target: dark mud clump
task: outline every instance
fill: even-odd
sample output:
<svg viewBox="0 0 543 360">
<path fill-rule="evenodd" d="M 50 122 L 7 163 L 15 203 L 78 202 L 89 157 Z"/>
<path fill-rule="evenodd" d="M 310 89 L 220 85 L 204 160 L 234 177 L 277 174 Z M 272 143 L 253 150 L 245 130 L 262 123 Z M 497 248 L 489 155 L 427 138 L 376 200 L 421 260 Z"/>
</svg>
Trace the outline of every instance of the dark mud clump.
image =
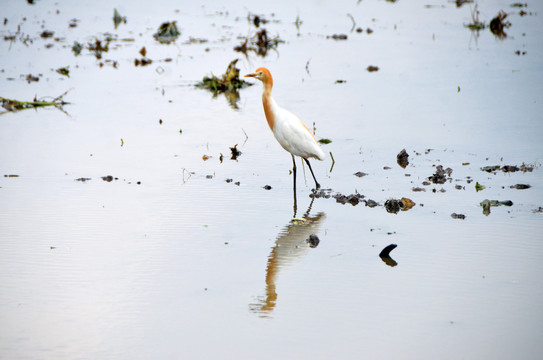
<svg viewBox="0 0 543 360">
<path fill-rule="evenodd" d="M 452 213 L 451 216 L 454 219 L 461 219 L 463 220 L 467 217 L 463 214 Z"/>
<path fill-rule="evenodd" d="M 520 190 L 528 189 L 531 188 L 531 185 L 527 184 L 517 184 L 510 186 L 510 188 Z"/>
<path fill-rule="evenodd" d="M 263 188 L 266 190 L 271 190 L 272 188 L 273 187 L 269 185 L 265 185 Z"/>
<path fill-rule="evenodd" d="M 326 37 L 327 39 L 340 40 L 347 40 L 348 38 L 349 37 L 345 34 L 332 34 L 334 35 L 329 35 Z"/>
<path fill-rule="evenodd" d="M 202 81 L 194 85 L 199 88 L 205 89 L 213 93 L 214 98 L 219 94 L 225 94 L 226 97 L 230 104 L 234 109 L 238 109 L 237 103 L 240 97 L 238 91 L 241 89 L 252 85 L 252 84 L 243 80 L 239 77 L 240 70 L 235 66 L 239 59 L 235 59 L 229 63 L 225 73 L 219 77 L 212 74 L 211 76 L 205 76 Z"/>
<path fill-rule="evenodd" d="M 385 208 L 388 213 L 392 213 L 397 214 L 400 210 L 402 211 L 406 211 L 412 208 L 415 204 L 411 199 L 406 198 L 405 198 L 398 199 L 390 199 L 385 202 Z"/>
<path fill-rule="evenodd" d="M 481 170 L 490 173 L 496 173 L 497 171 L 508 172 L 514 172 L 518 171 L 525 172 L 532 172 L 534 168 L 534 166 L 532 165 L 528 165 L 523 163 L 519 166 L 513 165 L 507 165 L 501 166 L 497 165 L 481 167 Z"/>
<path fill-rule="evenodd" d="M 497 16 L 492 19 L 489 25 L 490 29 L 490 30 L 494 35 L 500 39 L 504 39 L 508 36 L 507 35 L 504 30 L 510 27 L 511 25 L 512 24 L 508 21 L 504 21 L 508 16 L 506 12 L 500 11 Z"/>
<path fill-rule="evenodd" d="M 401 152 L 397 154 L 397 162 L 400 167 L 405 168 L 409 165 L 409 161 L 408 160 L 409 156 L 405 149 L 401 149 L 403 150 Z"/>
<path fill-rule="evenodd" d="M 313 234 L 311 234 L 307 240 L 306 238 L 306 241 L 309 245 L 311 248 L 315 248 L 319 245 L 320 241 L 320 240 L 317 235 Z"/>
<path fill-rule="evenodd" d="M 432 183 L 437 184 L 444 184 L 449 178 L 450 180 L 450 175 L 452 174 L 452 170 L 451 168 L 443 169 L 443 165 L 440 165 L 436 166 L 436 171 L 433 175 L 428 178 Z"/>
<path fill-rule="evenodd" d="M 230 147 L 231 153 L 231 160 L 237 160 L 237 159 L 242 153 L 241 151 L 237 149 L 237 145 L 239 144 L 236 144 L 232 147 Z"/>
<path fill-rule="evenodd" d="M 395 244 L 391 244 L 387 246 L 380 252 L 379 256 L 386 265 L 393 267 L 397 266 L 397 262 L 393 259 L 390 256 L 390 252 L 396 248 L 398 246 Z"/>
<path fill-rule="evenodd" d="M 364 196 L 360 194 L 353 194 L 349 195 L 337 194 L 331 197 L 335 198 L 337 203 L 343 204 L 343 205 L 348 203 L 354 206 L 358 205 L 360 201 L 364 198 Z"/>
<path fill-rule="evenodd" d="M 169 44 L 175 41 L 181 34 L 176 25 L 176 20 L 171 22 L 165 22 L 161 24 L 157 31 L 153 36 L 157 41 L 163 44 Z"/>
</svg>

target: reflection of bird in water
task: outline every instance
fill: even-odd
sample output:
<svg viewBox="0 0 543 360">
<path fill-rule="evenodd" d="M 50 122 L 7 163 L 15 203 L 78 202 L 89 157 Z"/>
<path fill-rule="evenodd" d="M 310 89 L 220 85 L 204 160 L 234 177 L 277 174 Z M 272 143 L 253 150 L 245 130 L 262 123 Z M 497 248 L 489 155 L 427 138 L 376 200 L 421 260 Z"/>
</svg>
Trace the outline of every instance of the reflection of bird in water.
<svg viewBox="0 0 543 360">
<path fill-rule="evenodd" d="M 272 75 L 268 69 L 260 67 L 254 73 L 245 75 L 245 77 L 253 77 L 263 82 L 263 91 L 262 98 L 265 115 L 269 126 L 280 145 L 291 154 L 293 162 L 293 182 L 295 205 L 296 209 L 296 165 L 294 156 L 299 156 L 304 159 L 308 166 L 315 182 L 316 189 L 320 189 L 320 185 L 316 179 L 310 164 L 308 158 L 314 158 L 320 160 L 325 160 L 325 155 L 313 135 L 296 115 L 278 106 L 271 94 L 273 85 Z"/>
<path fill-rule="evenodd" d="M 324 213 L 321 212 L 314 216 L 301 219 L 293 219 L 289 225 L 285 226 L 278 236 L 275 244 L 268 258 L 266 273 L 266 298 L 261 300 L 259 304 L 255 304 L 251 306 L 251 310 L 264 315 L 270 313 L 274 309 L 277 299 L 276 282 L 279 271 L 292 264 L 306 254 L 312 245 L 306 241 L 313 234 L 318 233 L 320 227 L 326 217 Z"/>
</svg>

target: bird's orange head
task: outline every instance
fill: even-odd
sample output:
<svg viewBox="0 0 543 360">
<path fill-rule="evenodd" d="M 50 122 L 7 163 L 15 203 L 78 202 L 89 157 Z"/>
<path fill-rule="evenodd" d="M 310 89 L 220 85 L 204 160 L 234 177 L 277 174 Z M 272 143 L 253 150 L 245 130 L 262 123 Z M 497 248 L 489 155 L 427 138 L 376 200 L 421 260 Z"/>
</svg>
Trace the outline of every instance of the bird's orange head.
<svg viewBox="0 0 543 360">
<path fill-rule="evenodd" d="M 271 87 L 273 84 L 273 79 L 271 74 L 269 70 L 268 69 L 264 67 L 260 67 L 253 73 L 244 75 L 244 77 L 252 77 L 257 79 L 261 81 L 266 85 L 267 85 Z"/>
</svg>

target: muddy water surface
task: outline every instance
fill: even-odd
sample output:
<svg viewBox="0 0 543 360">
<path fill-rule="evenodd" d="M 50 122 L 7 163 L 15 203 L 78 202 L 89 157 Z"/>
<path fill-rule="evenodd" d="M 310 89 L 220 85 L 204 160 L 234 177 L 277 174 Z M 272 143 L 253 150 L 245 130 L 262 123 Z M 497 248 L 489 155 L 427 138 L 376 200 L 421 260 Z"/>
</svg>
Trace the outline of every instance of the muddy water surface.
<svg viewBox="0 0 543 360">
<path fill-rule="evenodd" d="M 472 21 L 472 7 L 441 0 L 430 6 L 425 1 L 368 1 L 347 3 L 323 2 L 212 3 L 203 6 L 169 1 L 118 5 L 117 10 L 127 21 L 114 28 L 112 2 L 6 2 L 0 15 L 0 97 L 20 100 L 51 99 L 65 93 L 66 106 L 5 112 L 0 117 L 0 353 L 1 359 L 148 358 L 308 359 L 411 358 L 536 359 L 542 357 L 543 289 L 541 283 L 543 180 L 542 174 L 543 28 L 539 1 L 518 9 L 506 1 L 479 1 L 479 19 L 488 27 L 474 33 L 464 26 Z M 222 74 L 235 57 L 242 75 L 265 65 L 275 76 L 274 96 L 279 104 L 299 115 L 319 139 L 330 139 L 325 162 L 311 162 L 324 191 L 313 195 L 311 174 L 299 162 L 296 216 L 306 220 L 294 222 L 290 155 L 282 150 L 267 127 L 260 102 L 261 84 L 242 89 L 235 107 L 225 98 L 194 87 L 205 75 Z M 258 31 L 248 14 L 260 14 L 270 37 L 285 40 L 264 57 L 232 50 Z M 182 36 L 168 46 L 157 42 L 153 36 L 162 22 L 175 20 Z M 497 38 L 487 25 L 503 9 L 508 15 L 507 37 Z M 409 198 L 416 204 L 409 210 L 389 213 L 384 206 L 387 200 Z M 86 46 L 112 37 L 100 60 Z M 333 196 L 357 194 L 358 205 L 339 204 Z M 398 166 L 396 155 L 404 148 L 409 156 L 406 168 Z M 151 65 L 134 66 L 144 46 Z M 430 181 L 439 164 L 444 168 L 443 183 Z M 398 245 L 386 258 L 378 255 L 390 243 Z M 513 202 L 485 208 L 485 199 Z M 230 147 L 236 146 L 243 154 L 230 161 Z M 71 49 L 76 41 L 84 46 L 79 57 Z M 69 66 L 69 78 L 54 70 Z M 319 238 L 318 246 L 307 242 L 311 234 Z M 333 34 L 346 34 L 347 40 L 333 40 Z M 519 171 L 503 171 L 508 164 L 519 167 Z M 484 166 L 499 166 L 491 172 L 481 171 Z M 40 37 L 45 30 L 54 32 L 53 37 Z M 531 186 L 526 189 L 510 188 L 518 184 Z M 28 73 L 40 80 L 28 83 Z"/>
</svg>

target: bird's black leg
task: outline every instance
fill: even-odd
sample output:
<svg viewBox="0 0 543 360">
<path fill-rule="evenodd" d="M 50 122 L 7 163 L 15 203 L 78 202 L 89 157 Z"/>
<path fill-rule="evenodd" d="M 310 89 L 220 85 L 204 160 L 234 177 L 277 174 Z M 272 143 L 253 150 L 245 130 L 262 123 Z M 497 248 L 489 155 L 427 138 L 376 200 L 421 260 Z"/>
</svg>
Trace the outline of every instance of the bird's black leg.
<svg viewBox="0 0 543 360">
<path fill-rule="evenodd" d="M 310 170 L 316 185 L 316 188 L 317 190 L 320 189 L 320 185 L 317 181 L 314 174 L 310 164 L 308 160 L 309 159 L 304 158 L 304 159 L 308 166 Z"/>
<path fill-rule="evenodd" d="M 294 155 L 290 154 L 292 155 L 293 165 L 293 188 L 294 204 L 293 206 L 294 214 L 293 216 L 295 219 L 297 211 L 297 206 L 296 187 L 296 165 Z"/>
</svg>

